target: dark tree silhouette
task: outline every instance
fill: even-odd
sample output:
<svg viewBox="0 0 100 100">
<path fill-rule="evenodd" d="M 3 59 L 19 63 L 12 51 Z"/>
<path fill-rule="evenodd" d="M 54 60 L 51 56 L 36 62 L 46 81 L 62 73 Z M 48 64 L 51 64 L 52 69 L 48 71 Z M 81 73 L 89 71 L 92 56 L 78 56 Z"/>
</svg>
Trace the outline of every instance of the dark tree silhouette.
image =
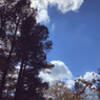
<svg viewBox="0 0 100 100">
<path fill-rule="evenodd" d="M 51 41 L 47 41 L 48 35 L 48 30 L 45 26 L 41 25 L 35 23 L 35 18 L 31 15 L 25 19 L 22 24 L 21 31 L 21 36 L 18 38 L 17 43 L 18 48 L 17 51 L 17 56 L 19 56 L 21 64 L 20 65 L 20 70 L 18 79 L 17 88 L 16 86 L 15 100 L 19 100 L 21 96 L 21 91 L 24 91 L 21 88 L 23 84 L 24 71 L 26 71 L 28 74 L 27 75 L 25 74 L 27 77 L 26 76 L 28 82 L 25 83 L 25 85 L 29 86 L 27 91 L 31 91 L 31 92 L 27 92 L 32 94 L 31 95 L 35 93 L 35 98 L 36 96 L 36 92 L 35 92 L 36 90 L 34 89 L 38 89 L 37 92 L 39 91 L 39 85 L 41 89 L 43 86 L 41 82 L 40 83 L 40 79 L 37 76 L 39 72 L 41 69 L 46 68 L 52 67 L 53 66 L 48 65 L 46 61 L 46 51 L 48 51 L 51 47 L 52 43 Z M 27 65 L 30 69 L 31 66 L 31 70 L 29 72 L 29 69 L 26 69 Z M 39 98 L 39 92 L 37 97 Z M 34 88 L 31 87 L 33 86 Z M 41 99 L 36 99 L 39 100 Z M 30 76 L 31 74 L 31 78 Z M 33 78 L 32 76 L 33 74 Z M 28 77 L 29 75 L 29 79 Z M 32 70 L 34 71 L 31 71 Z M 33 93 L 32 91 L 33 90 Z"/>
<path fill-rule="evenodd" d="M 13 53 L 14 55 L 14 52 L 13 52 L 15 37 L 17 32 L 18 24 L 19 20 L 16 19 L 18 18 L 14 15 L 12 10 L 10 9 L 12 9 L 9 3 L 9 2 L 2 0 L 0 2 L 0 41 L 1 45 L 0 52 L 1 50 L 0 55 L 0 61 L 1 59 L 0 69 L 2 72 L 0 86 L 0 100 L 2 97 L 2 95 L 6 80 L 7 72 L 9 71 L 9 67 L 10 67 L 12 60 L 11 62 L 11 57 L 14 57 Z"/>
<path fill-rule="evenodd" d="M 35 100 L 40 100 L 44 99 L 42 96 L 42 89 L 44 89 L 48 87 L 47 83 L 42 83 L 41 79 L 38 77 L 39 71 L 45 68 L 49 68 L 54 67 L 46 62 L 46 54 L 51 48 L 52 42 L 47 40 L 49 33 L 47 27 L 44 26 L 37 23 L 35 18 L 36 14 L 36 10 L 30 7 L 30 0 L 1 0 L 0 3 L 0 100 L 2 100 L 5 95 L 5 93 L 7 97 L 7 94 L 15 96 L 15 100 L 24 100 L 27 98 L 30 100 L 33 98 L 37 99 Z M 15 79 L 10 77 L 13 75 L 14 75 L 14 71 L 16 70 L 15 66 L 20 63 L 20 67 L 18 76 L 17 83 L 16 83 Z M 16 91 L 14 95 L 14 93 L 15 89 Z M 9 77 L 9 73 L 11 74 Z M 5 84 L 9 84 L 8 86 Z M 8 89 L 9 87 L 10 89 L 10 90 Z"/>
</svg>

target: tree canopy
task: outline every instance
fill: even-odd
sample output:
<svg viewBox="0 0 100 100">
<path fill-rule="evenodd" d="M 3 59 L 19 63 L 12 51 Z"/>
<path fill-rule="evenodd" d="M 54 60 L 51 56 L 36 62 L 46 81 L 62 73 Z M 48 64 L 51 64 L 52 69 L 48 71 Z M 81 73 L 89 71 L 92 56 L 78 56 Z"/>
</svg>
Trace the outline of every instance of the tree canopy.
<svg viewBox="0 0 100 100">
<path fill-rule="evenodd" d="M 36 22 L 36 18 L 35 20 L 36 14 L 36 10 L 30 7 L 31 2 L 29 1 L 31 0 L 1 0 L 0 3 L 0 99 L 4 100 L 8 99 L 21 100 L 31 100 L 33 99 L 40 100 L 44 99 L 42 92 L 42 90 L 47 88 L 48 86 L 48 84 L 46 83 L 42 83 L 42 80 L 38 77 L 39 71 L 45 68 L 52 68 L 53 66 L 46 61 L 46 56 L 48 51 L 51 49 L 52 43 L 49 39 L 48 41 L 49 34 L 48 29 L 47 27 Z M 15 71 L 17 71 L 16 66 L 19 66 L 18 72 Z M 15 77 L 11 77 L 14 76 L 15 74 Z"/>
</svg>

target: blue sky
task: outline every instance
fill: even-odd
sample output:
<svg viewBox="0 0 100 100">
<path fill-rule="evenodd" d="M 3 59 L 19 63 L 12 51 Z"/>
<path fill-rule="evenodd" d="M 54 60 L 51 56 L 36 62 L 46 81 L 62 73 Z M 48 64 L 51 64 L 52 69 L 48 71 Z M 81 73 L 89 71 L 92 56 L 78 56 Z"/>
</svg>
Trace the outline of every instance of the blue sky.
<svg viewBox="0 0 100 100">
<path fill-rule="evenodd" d="M 48 22 L 48 26 L 50 33 L 50 37 L 52 41 L 53 39 L 53 48 L 50 52 L 48 56 L 48 59 L 49 61 L 54 60 L 60 60 L 64 62 L 69 68 L 75 76 L 81 75 L 88 71 L 96 71 L 100 66 L 100 0 L 85 0 L 83 4 L 78 11 L 74 12 L 70 11 L 68 13 L 64 14 L 62 14 L 58 9 L 57 11 L 56 7 L 49 7 L 48 12 L 49 12 L 50 20 L 51 20 L 49 24 Z"/>
<path fill-rule="evenodd" d="M 66 64 L 73 74 L 74 76 L 78 76 L 82 75 L 86 72 L 97 71 L 97 70 L 100 66 L 100 10 L 100 0 L 34 0 L 36 1 L 32 2 L 32 6 L 38 9 L 39 12 L 37 18 L 38 22 L 44 22 L 48 28 L 50 32 L 50 38 L 53 42 L 53 47 L 49 54 L 48 55 L 48 61 L 58 60 L 64 62 L 64 64 Z"/>
</svg>

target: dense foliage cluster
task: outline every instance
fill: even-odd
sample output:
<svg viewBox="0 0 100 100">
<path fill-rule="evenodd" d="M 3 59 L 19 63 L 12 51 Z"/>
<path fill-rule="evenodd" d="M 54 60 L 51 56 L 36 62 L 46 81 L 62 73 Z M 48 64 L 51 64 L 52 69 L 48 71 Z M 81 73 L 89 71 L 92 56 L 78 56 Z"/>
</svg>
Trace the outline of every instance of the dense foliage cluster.
<svg viewBox="0 0 100 100">
<path fill-rule="evenodd" d="M 30 7 L 31 2 L 29 1 L 31 0 L 0 0 L 0 100 L 13 100 L 11 99 L 18 100 L 40 100 L 44 99 L 43 95 L 42 90 L 47 88 L 48 86 L 48 84 L 46 83 L 42 83 L 42 80 L 38 77 L 39 71 L 45 68 L 49 68 L 53 67 L 52 65 L 48 64 L 46 60 L 46 56 L 47 52 L 51 49 L 52 43 L 51 41 L 47 40 L 48 38 L 49 33 L 47 27 L 44 26 L 37 23 L 35 18 L 36 14 L 36 10 Z M 18 66 L 20 67 L 15 67 Z"/>
</svg>

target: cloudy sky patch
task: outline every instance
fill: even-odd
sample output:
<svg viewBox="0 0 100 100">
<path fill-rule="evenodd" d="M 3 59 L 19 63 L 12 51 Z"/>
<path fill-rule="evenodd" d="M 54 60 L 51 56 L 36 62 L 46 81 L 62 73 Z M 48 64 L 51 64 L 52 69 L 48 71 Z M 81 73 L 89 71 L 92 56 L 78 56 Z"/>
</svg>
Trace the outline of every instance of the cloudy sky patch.
<svg viewBox="0 0 100 100">
<path fill-rule="evenodd" d="M 50 69 L 48 69 L 41 71 L 39 77 L 40 77 L 44 80 L 43 81 L 49 82 L 51 84 L 54 82 L 52 81 L 56 81 L 65 80 L 63 79 L 67 80 L 67 82 L 67 83 L 71 83 L 72 85 L 72 81 L 70 80 L 72 80 L 73 76 L 71 72 L 68 67 L 64 64 L 64 62 L 56 60 L 49 62 L 53 64 L 54 64 L 54 68 Z M 71 82 L 68 82 L 69 79 L 70 81 Z M 69 87 L 70 87 L 70 86 L 69 85 Z"/>
<path fill-rule="evenodd" d="M 37 21 L 39 22 L 43 22 L 48 23 L 50 20 L 50 18 L 48 14 L 48 6 L 56 6 L 58 10 L 64 14 L 70 11 L 75 11 L 79 9 L 82 4 L 83 4 L 84 0 L 31 0 L 32 3 L 31 6 L 32 7 L 36 8 L 38 10 Z"/>
<path fill-rule="evenodd" d="M 43 82 L 49 82 L 50 86 L 51 85 L 57 81 L 64 81 L 66 85 L 68 88 L 72 88 L 72 85 L 73 87 L 75 82 L 74 79 L 78 80 L 76 79 L 83 79 L 87 81 L 91 81 L 90 82 L 94 79 L 97 80 L 99 78 L 100 80 L 100 75 L 98 73 L 94 72 L 87 72 L 82 76 L 77 77 L 73 76 L 72 72 L 70 70 L 67 65 L 63 62 L 58 60 L 54 60 L 49 63 L 55 64 L 53 65 L 55 66 L 51 69 L 46 69 L 40 72 L 39 77 L 41 77 L 43 80 Z"/>
</svg>

